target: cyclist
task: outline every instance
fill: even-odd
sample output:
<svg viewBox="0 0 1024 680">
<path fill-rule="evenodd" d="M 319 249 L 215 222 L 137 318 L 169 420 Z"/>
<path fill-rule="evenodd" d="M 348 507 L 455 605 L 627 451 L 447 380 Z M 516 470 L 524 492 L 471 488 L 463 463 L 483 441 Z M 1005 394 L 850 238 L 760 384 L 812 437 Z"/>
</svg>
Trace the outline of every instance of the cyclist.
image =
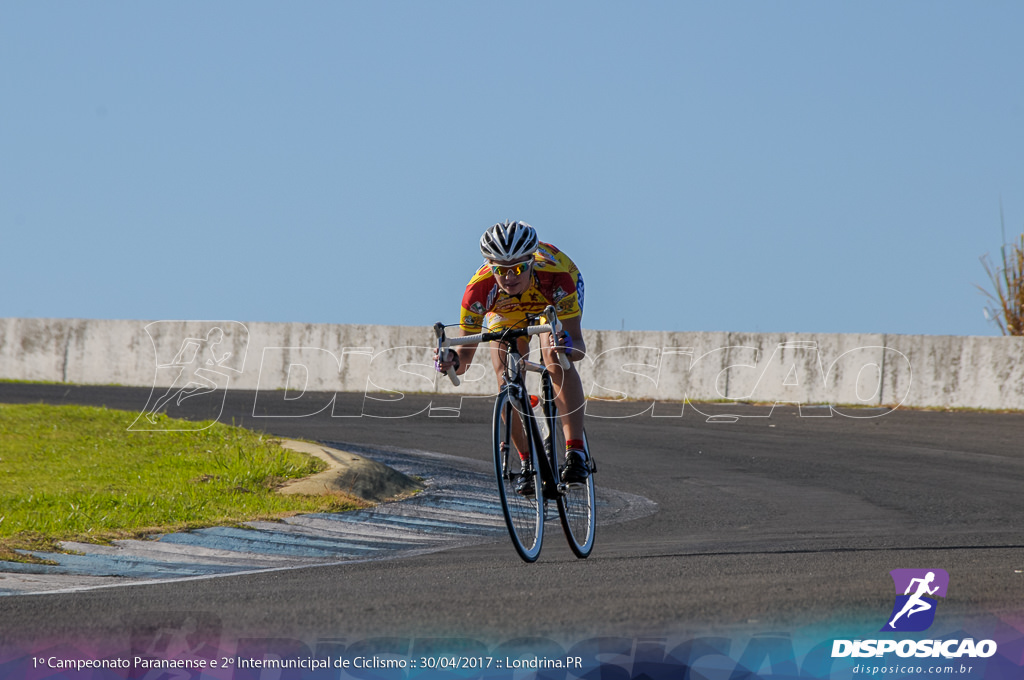
<svg viewBox="0 0 1024 680">
<path fill-rule="evenodd" d="M 586 348 L 581 331 L 584 291 L 583 278 L 575 264 L 563 253 L 551 244 L 539 242 L 535 229 L 525 222 L 508 221 L 492 225 L 480 238 L 480 249 L 485 261 L 468 283 L 463 297 L 460 316 L 460 335 L 499 331 L 528 325 L 528 318 L 541 315 L 548 305 L 555 305 L 563 330 L 554 344 L 550 333 L 541 334 L 541 350 L 544 363 L 551 376 L 556 392 L 555 402 L 561 414 L 567 449 L 559 474 L 564 484 L 584 484 L 589 472 L 583 453 L 584 409 L 584 393 L 580 376 L 573 363 L 567 371 L 562 368 L 555 353 L 562 352 L 574 363 L 585 358 Z M 453 367 L 457 374 L 465 373 L 475 354 L 478 345 L 467 345 L 449 350 L 445 357 L 435 356 L 436 368 L 442 373 Z M 491 346 L 491 362 L 499 382 L 503 379 L 506 354 L 497 342 Z M 516 490 L 523 495 L 533 495 L 533 477 L 524 476 Z M 525 356 L 528 352 L 529 339 L 521 338 L 519 350 Z M 528 455 L 520 451 L 521 458 Z"/>
</svg>

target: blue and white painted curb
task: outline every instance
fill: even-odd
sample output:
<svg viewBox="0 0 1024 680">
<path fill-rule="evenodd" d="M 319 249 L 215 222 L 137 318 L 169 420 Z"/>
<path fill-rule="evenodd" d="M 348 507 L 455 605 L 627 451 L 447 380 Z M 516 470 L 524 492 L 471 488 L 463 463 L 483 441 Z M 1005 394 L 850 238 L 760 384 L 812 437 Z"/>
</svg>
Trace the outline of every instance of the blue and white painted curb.
<svg viewBox="0 0 1024 680">
<path fill-rule="evenodd" d="M 398 558 L 508 538 L 490 464 L 428 451 L 360 447 L 342 443 L 324 443 L 380 462 L 405 474 L 423 479 L 427 489 L 409 498 L 347 513 L 298 515 L 278 522 L 251 522 L 239 527 L 217 527 L 156 536 L 151 540 L 121 540 L 109 545 L 62 543 L 67 553 L 31 553 L 56 565 L 0 562 L 0 595 L 74 591 L 109 586 L 212 577 L 270 570 Z M 657 505 L 643 497 L 597 487 L 599 524 L 616 523 L 650 515 Z"/>
</svg>

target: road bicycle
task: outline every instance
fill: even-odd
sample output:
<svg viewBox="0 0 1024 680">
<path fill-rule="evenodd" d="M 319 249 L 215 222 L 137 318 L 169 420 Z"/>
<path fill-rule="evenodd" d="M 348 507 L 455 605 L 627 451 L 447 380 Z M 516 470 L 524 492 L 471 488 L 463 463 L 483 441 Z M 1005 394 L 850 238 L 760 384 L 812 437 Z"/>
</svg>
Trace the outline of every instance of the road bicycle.
<svg viewBox="0 0 1024 680">
<path fill-rule="evenodd" d="M 548 332 L 554 340 L 562 328 L 552 305 L 543 314 L 546 324 L 537 324 L 535 318 L 525 327 L 458 337 L 446 337 L 443 323 L 434 324 L 439 357 L 446 356 L 449 347 L 498 341 L 507 353 L 502 383 L 494 404 L 493 419 L 493 452 L 496 477 L 503 513 L 512 542 L 519 556 L 526 562 L 536 562 L 541 550 L 548 501 L 554 501 L 565 535 L 574 554 L 580 558 L 587 558 L 593 550 L 596 524 L 594 477 L 596 469 L 584 432 L 584 454 L 586 466 L 590 472 L 585 483 L 570 485 L 563 483 L 559 478 L 558 456 L 565 451 L 565 438 L 554 397 L 554 387 L 550 374 L 544 365 L 527 360 L 520 352 L 518 340 Z M 527 372 L 540 373 L 540 397 L 529 395 L 525 377 Z M 533 495 L 521 495 L 521 479 L 532 478 Z M 558 353 L 559 362 L 565 370 L 572 366 L 564 353 Z M 454 385 L 459 386 L 459 380 L 454 371 L 449 368 L 448 375 Z M 539 416 L 534 409 L 539 405 L 541 412 Z"/>
</svg>

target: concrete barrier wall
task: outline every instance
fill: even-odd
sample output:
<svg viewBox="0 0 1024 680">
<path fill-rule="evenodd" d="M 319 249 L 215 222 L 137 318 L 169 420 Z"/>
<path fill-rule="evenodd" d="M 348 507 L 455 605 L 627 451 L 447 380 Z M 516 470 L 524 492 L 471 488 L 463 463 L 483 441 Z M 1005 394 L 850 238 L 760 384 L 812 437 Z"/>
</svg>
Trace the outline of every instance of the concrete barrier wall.
<svg viewBox="0 0 1024 680">
<path fill-rule="evenodd" d="M 587 413 L 599 417 L 606 401 L 635 400 L 637 411 L 669 416 L 680 414 L 680 401 L 721 400 L 890 407 L 895 406 L 1024 410 L 1024 338 L 831 334 L 777 334 L 586 331 L 589 357 L 578 365 L 588 397 Z M 0 318 L 0 379 L 166 387 L 190 378 L 223 387 L 285 392 L 284 398 L 297 399 L 306 391 L 422 392 L 461 395 L 492 395 L 496 384 L 486 356 L 481 352 L 458 389 L 432 371 L 433 333 L 429 327 L 270 323 L 40 319 Z"/>
</svg>

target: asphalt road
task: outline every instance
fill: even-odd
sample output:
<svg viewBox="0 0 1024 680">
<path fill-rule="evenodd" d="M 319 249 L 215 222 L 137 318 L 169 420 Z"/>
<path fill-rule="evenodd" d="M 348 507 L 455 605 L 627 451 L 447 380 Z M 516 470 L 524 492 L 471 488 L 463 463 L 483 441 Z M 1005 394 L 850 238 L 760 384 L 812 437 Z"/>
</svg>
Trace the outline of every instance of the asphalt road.
<svg viewBox="0 0 1024 680">
<path fill-rule="evenodd" d="M 264 636 L 302 639 L 446 636 L 496 641 L 527 635 L 576 640 L 586 636 L 686 635 L 725 630 L 874 625 L 876 632 L 893 606 L 892 568 L 942 568 L 950 573 L 950 591 L 942 605 L 942 615 L 982 624 L 1024 613 L 1024 453 L 1024 414 L 895 411 L 875 418 L 802 417 L 794 408 L 708 405 L 701 411 L 742 415 L 736 422 L 709 422 L 689 406 L 680 418 L 629 417 L 588 419 L 588 432 L 599 467 L 597 484 L 643 496 L 658 503 L 658 513 L 631 522 L 600 527 L 593 556 L 575 560 L 554 524 L 538 563 L 523 564 L 506 540 L 406 559 L 60 594 L 0 597 L 0 636 L 4 641 L 109 638 L 156 626 L 187 611 L 206 632 L 237 638 Z M 411 396 L 401 403 L 370 403 L 374 414 L 408 416 L 331 418 L 330 409 L 310 417 L 254 418 L 254 393 L 230 392 L 220 420 L 283 435 L 338 442 L 418 448 L 481 460 L 488 458 L 490 403 L 483 399 L 466 400 L 457 419 L 411 415 L 428 404 L 430 396 Z M 48 386 L 0 384 L 0 402 L 94 403 L 139 412 L 146 404 L 150 389 Z M 338 395 L 334 412 L 359 413 L 363 395 Z M 603 413 L 629 416 L 643 405 L 604 406 Z"/>
</svg>

